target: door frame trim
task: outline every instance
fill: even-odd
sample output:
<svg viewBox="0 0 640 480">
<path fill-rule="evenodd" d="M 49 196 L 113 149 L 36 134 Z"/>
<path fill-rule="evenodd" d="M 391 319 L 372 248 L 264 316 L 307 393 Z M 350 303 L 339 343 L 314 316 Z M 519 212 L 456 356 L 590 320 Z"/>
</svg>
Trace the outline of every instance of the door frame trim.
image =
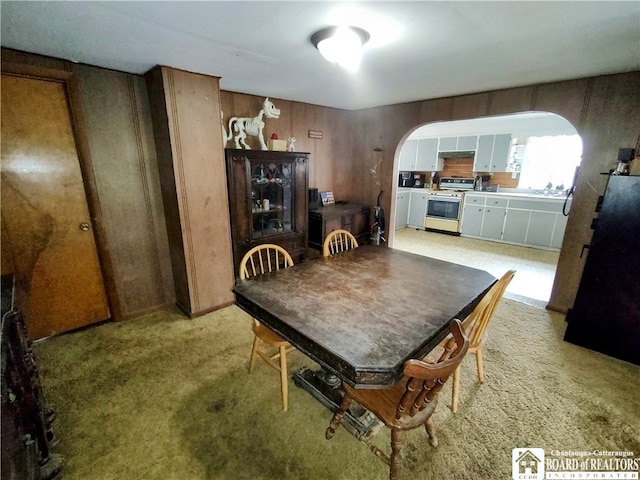
<svg viewBox="0 0 640 480">
<path fill-rule="evenodd" d="M 76 76 L 72 71 L 52 69 L 31 65 L 1 61 L 1 68 L 2 74 L 59 82 L 64 85 L 67 104 L 85 192 L 87 203 L 93 226 L 100 269 L 111 319 L 116 320 L 123 318 L 122 308 L 116 293 L 117 291 L 114 279 L 113 261 L 109 252 L 107 237 L 102 218 L 102 214 L 90 151 L 87 131 L 82 108 L 80 89 Z"/>
</svg>

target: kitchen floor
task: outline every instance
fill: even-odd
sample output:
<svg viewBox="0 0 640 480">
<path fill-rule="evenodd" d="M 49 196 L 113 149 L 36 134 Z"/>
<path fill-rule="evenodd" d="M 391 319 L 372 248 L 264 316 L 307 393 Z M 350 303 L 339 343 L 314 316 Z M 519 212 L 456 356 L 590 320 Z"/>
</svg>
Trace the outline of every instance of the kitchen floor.
<svg viewBox="0 0 640 480">
<path fill-rule="evenodd" d="M 504 296 L 526 303 L 544 308 L 549 300 L 557 266 L 559 252 L 550 251 L 444 234 L 409 228 L 404 228 L 395 231 L 393 248 L 436 258 L 485 270 L 497 277 L 501 277 L 507 270 L 513 269 L 517 271 Z"/>
</svg>

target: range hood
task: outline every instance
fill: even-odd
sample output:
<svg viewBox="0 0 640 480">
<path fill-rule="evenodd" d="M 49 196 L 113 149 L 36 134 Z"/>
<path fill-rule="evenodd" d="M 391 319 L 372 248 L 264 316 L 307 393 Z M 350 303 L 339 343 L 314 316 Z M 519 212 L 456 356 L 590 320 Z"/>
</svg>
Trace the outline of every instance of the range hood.
<svg viewBox="0 0 640 480">
<path fill-rule="evenodd" d="M 447 152 L 445 151 L 443 152 L 438 152 L 438 157 L 441 158 L 445 159 L 450 158 L 474 158 L 475 156 L 475 151 L 451 151 Z"/>
</svg>

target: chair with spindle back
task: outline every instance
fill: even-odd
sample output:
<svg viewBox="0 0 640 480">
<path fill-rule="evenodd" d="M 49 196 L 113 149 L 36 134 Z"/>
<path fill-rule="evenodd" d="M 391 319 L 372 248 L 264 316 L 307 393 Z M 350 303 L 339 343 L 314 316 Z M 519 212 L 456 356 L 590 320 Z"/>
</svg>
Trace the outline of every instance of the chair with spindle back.
<svg viewBox="0 0 640 480">
<path fill-rule="evenodd" d="M 358 247 L 358 243 L 355 237 L 349 231 L 342 229 L 332 231 L 326 237 L 323 244 L 323 256 L 328 256 Z"/>
<path fill-rule="evenodd" d="M 487 330 L 496 308 L 500 302 L 507 287 L 513 278 L 516 272 L 515 270 L 509 270 L 491 287 L 471 313 L 462 323 L 464 329 L 469 339 L 469 352 L 476 355 L 477 374 L 480 382 L 484 382 L 483 350 L 487 335 Z M 452 412 L 456 413 L 458 408 L 460 384 L 460 366 L 455 372 L 453 377 L 452 394 Z"/>
<path fill-rule="evenodd" d="M 390 480 L 398 479 L 402 469 L 401 452 L 406 431 L 424 425 L 432 446 L 438 446 L 435 434 L 435 425 L 432 417 L 437 404 L 437 395 L 449 377 L 458 367 L 468 350 L 469 342 L 465 335 L 459 320 L 455 319 L 450 322 L 451 337 L 443 354 L 435 364 L 413 359 L 405 362 L 403 372 L 405 376 L 393 386 L 387 389 L 356 389 L 343 382 L 345 395 L 325 434 L 327 439 L 331 439 L 339 425 L 344 414 L 354 400 L 377 416 L 391 431 L 391 457 L 387 455 L 374 445 L 368 445 L 376 456 L 390 466 Z M 364 443 L 369 440 L 363 438 Z"/>
<path fill-rule="evenodd" d="M 253 370 L 256 358 L 260 357 L 271 366 L 280 372 L 283 410 L 288 410 L 288 390 L 287 353 L 294 349 L 288 342 L 258 321 L 254 319 L 253 328 L 254 338 L 249 366 L 249 373 Z M 247 279 L 294 265 L 291 255 L 283 248 L 274 244 L 262 244 L 253 248 L 246 253 L 240 264 L 240 279 Z M 270 351 L 262 349 L 265 345 Z"/>
</svg>

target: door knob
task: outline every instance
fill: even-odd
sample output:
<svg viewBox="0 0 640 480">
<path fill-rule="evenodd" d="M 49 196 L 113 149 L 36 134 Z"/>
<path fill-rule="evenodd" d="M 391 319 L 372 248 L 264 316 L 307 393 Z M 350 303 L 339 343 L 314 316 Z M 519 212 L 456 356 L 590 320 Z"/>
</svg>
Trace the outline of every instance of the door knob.
<svg viewBox="0 0 640 480">
<path fill-rule="evenodd" d="M 88 231 L 90 228 L 90 227 L 89 223 L 85 222 L 81 222 L 79 226 L 80 230 L 84 231 Z"/>
</svg>

